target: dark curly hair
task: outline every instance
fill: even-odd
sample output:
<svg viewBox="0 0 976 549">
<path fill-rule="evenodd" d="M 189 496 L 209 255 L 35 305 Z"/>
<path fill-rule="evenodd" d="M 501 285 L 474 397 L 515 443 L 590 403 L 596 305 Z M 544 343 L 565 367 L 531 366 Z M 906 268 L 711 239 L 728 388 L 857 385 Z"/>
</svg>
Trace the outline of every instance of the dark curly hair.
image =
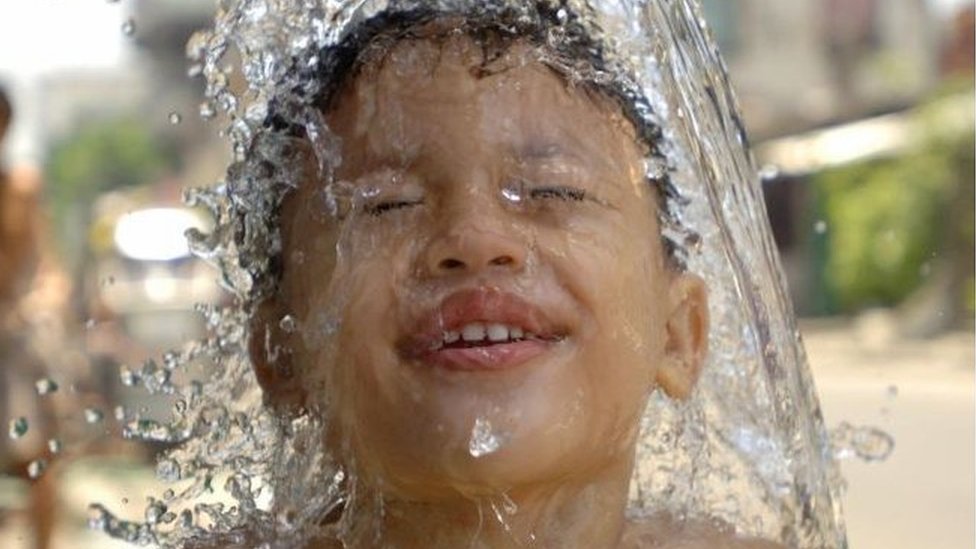
<svg viewBox="0 0 976 549">
<path fill-rule="evenodd" d="M 302 118 L 294 115 L 303 109 L 287 102 L 299 98 L 300 103 L 314 105 L 321 113 L 332 109 L 342 88 L 368 68 L 382 62 L 395 44 L 409 39 L 442 40 L 459 31 L 471 37 L 482 47 L 482 61 L 472 70 L 475 75 L 489 75 L 498 71 L 498 63 L 509 48 L 519 42 L 538 48 L 545 53 L 543 63 L 582 90 L 611 100 L 631 122 L 648 158 L 659 161 L 661 166 L 669 165 L 661 148 L 663 131 L 647 115 L 655 110 L 637 85 L 627 79 L 626 70 L 614 64 L 614 58 L 599 38 L 601 30 L 588 27 L 585 15 L 559 9 L 560 2 L 540 1 L 529 3 L 522 11 L 514 12 L 491 8 L 480 8 L 458 13 L 426 7 L 406 11 L 382 13 L 357 24 L 337 43 L 318 52 L 317 63 L 310 65 L 294 60 L 290 81 L 299 83 L 282 95 L 292 99 L 273 101 L 266 124 L 268 134 L 307 138 Z M 282 259 L 279 250 L 270 256 L 258 253 L 255 266 L 245 256 L 239 259 L 256 282 L 251 295 L 259 301 L 275 290 L 282 271 Z M 271 208 L 254 219 L 241 221 L 242 230 L 262 242 L 257 248 L 275 250 L 273 231 L 266 231 L 267 224 L 278 227 L 281 202 L 293 186 L 292 182 L 280 181 L 281 193 L 273 193 Z M 666 168 L 646 178 L 657 191 L 658 211 L 663 224 L 673 225 L 675 205 L 680 199 Z M 671 268 L 678 270 L 685 268 L 678 243 L 663 233 L 661 239 Z M 251 168 L 277 173 L 275 158 L 257 152 L 261 147 L 252 147 Z M 251 177 L 230 177 L 246 186 Z"/>
</svg>

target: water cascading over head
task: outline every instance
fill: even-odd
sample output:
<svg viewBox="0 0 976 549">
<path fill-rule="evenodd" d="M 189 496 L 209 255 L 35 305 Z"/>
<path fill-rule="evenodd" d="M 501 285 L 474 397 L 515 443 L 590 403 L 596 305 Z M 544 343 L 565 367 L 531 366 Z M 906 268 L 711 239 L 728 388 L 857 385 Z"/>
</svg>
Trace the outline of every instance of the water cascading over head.
<svg viewBox="0 0 976 549">
<path fill-rule="evenodd" d="M 205 309 L 214 336 L 187 350 L 185 361 L 206 354 L 218 364 L 209 389 L 190 384 L 171 426 L 156 426 L 184 444 L 159 462 L 160 478 L 180 484 L 182 491 L 165 494 L 144 524 L 122 523 L 97 506 L 92 520 L 115 536 L 178 546 L 185 538 L 229 534 L 246 524 L 271 547 L 294 547 L 315 534 L 326 516 L 337 530 L 350 523 L 340 515 L 355 508 L 348 472 L 337 467 L 319 435 L 327 419 L 306 410 L 280 417 L 263 408 L 247 353 L 247 319 L 256 303 L 274 289 L 276 261 L 282 246 L 274 219 L 283 196 L 297 186 L 308 153 L 328 188 L 337 159 L 334 138 L 319 108 L 349 61 L 387 29 L 445 16 L 525 37 L 551 54 L 550 63 L 571 79 L 592 83 L 616 99 L 648 145 L 647 179 L 666 186 L 662 233 L 684 268 L 705 278 L 710 298 L 710 356 L 692 398 L 678 404 L 659 392 L 652 394 L 644 415 L 628 510 L 636 517 L 666 512 L 681 516 L 718 518 L 742 532 L 806 549 L 846 547 L 829 447 L 768 223 L 745 132 L 717 49 L 708 35 L 699 6 L 692 0 L 598 1 L 412 0 L 221 0 L 213 29 L 196 34 L 187 49 L 207 81 L 207 109 L 224 112 L 236 158 L 224 181 L 215 188 L 188 192 L 189 202 L 210 208 L 217 220 L 213 233 L 190 235 L 194 251 L 219 266 L 225 284 L 239 299 L 233 307 Z M 232 508 L 198 501 L 219 478 L 237 502 Z M 224 63 L 229 51 L 238 53 L 247 90 L 232 90 Z M 296 128 L 310 147 L 296 146 Z M 135 428 L 132 437 L 153 437 Z M 285 317 L 280 327 L 287 331 L 292 323 Z"/>
</svg>

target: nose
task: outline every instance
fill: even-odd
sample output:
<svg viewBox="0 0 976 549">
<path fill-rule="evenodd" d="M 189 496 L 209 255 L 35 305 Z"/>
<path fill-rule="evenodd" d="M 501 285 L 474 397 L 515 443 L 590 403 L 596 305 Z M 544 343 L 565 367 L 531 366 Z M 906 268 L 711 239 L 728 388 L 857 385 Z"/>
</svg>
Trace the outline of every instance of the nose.
<svg viewBox="0 0 976 549">
<path fill-rule="evenodd" d="M 523 240 L 508 231 L 479 225 L 472 223 L 465 223 L 451 228 L 443 234 L 435 237 L 426 250 L 424 260 L 428 274 L 435 276 L 443 276 L 455 274 L 473 274 L 486 269 L 498 269 L 519 270 L 524 266 L 528 252 Z"/>
</svg>

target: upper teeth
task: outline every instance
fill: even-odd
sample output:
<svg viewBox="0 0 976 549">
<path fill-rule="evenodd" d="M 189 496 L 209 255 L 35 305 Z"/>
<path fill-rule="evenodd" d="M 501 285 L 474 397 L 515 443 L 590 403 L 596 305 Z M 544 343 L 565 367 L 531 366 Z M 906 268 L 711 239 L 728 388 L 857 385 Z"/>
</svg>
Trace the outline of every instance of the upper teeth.
<svg viewBox="0 0 976 549">
<path fill-rule="evenodd" d="M 493 342 L 522 339 L 534 334 L 524 332 L 523 328 L 497 323 L 490 323 L 486 324 L 477 322 L 473 322 L 463 326 L 460 331 L 447 331 L 443 333 L 443 343 L 450 344 L 462 339 L 466 342 L 475 342 L 482 341 L 486 339 Z"/>
</svg>

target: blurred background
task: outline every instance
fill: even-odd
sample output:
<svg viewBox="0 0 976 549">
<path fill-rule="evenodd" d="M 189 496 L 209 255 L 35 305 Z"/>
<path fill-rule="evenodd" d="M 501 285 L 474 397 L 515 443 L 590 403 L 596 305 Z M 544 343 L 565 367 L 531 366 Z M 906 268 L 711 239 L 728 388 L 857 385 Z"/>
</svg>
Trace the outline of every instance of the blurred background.
<svg viewBox="0 0 976 549">
<path fill-rule="evenodd" d="M 974 548 L 974 322 L 974 6 L 970 0 L 703 0 L 706 17 L 725 56 L 762 173 L 767 204 L 829 427 L 845 422 L 878 426 L 896 438 L 895 452 L 885 462 L 843 461 L 848 484 L 844 502 L 853 549 Z M 206 228 L 207 218 L 181 204 L 184 188 L 214 184 L 221 178 L 230 153 L 203 101 L 201 81 L 185 56 L 187 39 L 213 18 L 214 0 L 0 0 L 0 84 L 12 105 L 9 130 L 0 143 L 0 425 L 10 430 L 0 441 L 0 548 L 113 547 L 119 545 L 85 529 L 87 503 L 98 500 L 139 518 L 147 495 L 155 490 L 152 458 L 164 446 L 124 441 L 118 435 L 122 420 L 168 413 L 169 401 L 132 390 L 118 371 L 145 371 L 145 361 L 202 335 L 203 323 L 195 305 L 225 300 L 213 270 L 190 256 L 181 233 L 191 227 Z"/>
</svg>

